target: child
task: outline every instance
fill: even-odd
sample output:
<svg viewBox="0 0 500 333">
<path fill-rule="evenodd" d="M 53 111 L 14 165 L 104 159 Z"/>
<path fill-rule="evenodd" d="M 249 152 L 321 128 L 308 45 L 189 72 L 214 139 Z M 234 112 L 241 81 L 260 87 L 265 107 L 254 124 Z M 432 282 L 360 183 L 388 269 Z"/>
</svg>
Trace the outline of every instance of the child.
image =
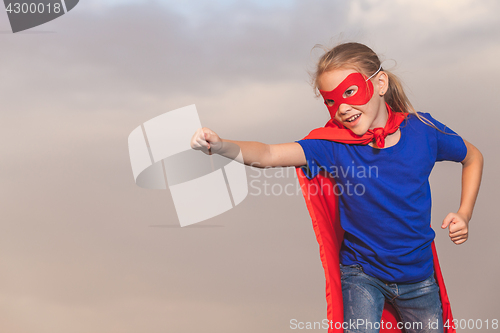
<svg viewBox="0 0 500 333">
<path fill-rule="evenodd" d="M 481 179 L 483 160 L 479 150 L 427 114 L 415 112 L 404 92 L 398 78 L 382 68 L 379 58 L 369 47 L 358 43 L 343 43 L 326 52 L 320 59 L 314 78 L 314 87 L 322 96 L 331 116 L 325 127 L 313 130 L 305 139 L 296 142 L 272 145 L 256 142 L 231 141 L 221 138 L 208 128 L 199 129 L 192 138 L 191 147 L 205 152 L 229 156 L 230 146 L 238 145 L 245 164 L 260 167 L 296 166 L 319 244 L 327 281 L 328 318 L 330 322 L 329 332 L 378 332 L 392 327 L 384 327 L 380 318 L 390 318 L 391 311 L 383 308 L 392 304 L 401 323 L 391 322 L 407 332 L 443 332 L 443 326 L 452 326 L 450 310 L 433 243 L 435 234 L 431 227 L 431 199 L 428 178 L 435 162 L 447 160 L 463 163 L 461 204 L 458 211 L 447 215 L 442 224 L 443 229 L 449 227 L 449 235 L 454 244 L 461 244 L 468 239 L 468 224 L 471 218 Z M 320 185 L 320 191 L 313 192 L 310 185 Z M 445 327 L 446 332 L 454 332 L 453 327 Z M 343 230 L 338 229 L 338 219 Z"/>
</svg>

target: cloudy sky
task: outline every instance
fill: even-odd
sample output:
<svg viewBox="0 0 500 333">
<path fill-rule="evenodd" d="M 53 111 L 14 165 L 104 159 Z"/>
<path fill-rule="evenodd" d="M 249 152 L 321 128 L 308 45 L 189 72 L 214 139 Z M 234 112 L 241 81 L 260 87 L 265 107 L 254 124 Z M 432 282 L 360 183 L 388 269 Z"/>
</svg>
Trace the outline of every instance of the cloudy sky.
<svg viewBox="0 0 500 333">
<path fill-rule="evenodd" d="M 438 163 L 431 177 L 436 244 L 456 319 L 499 319 L 499 289 L 496 277 L 500 274 L 497 207 L 500 163 L 496 140 L 499 111 L 500 2 L 493 0 L 467 0 L 409 1 L 397 0 L 305 1 L 183 1 L 85 0 L 61 18 L 22 33 L 12 34 L 5 11 L 0 12 L 0 184 L 0 324 L 6 333 L 252 332 L 291 332 L 289 320 L 318 321 L 325 318 L 324 277 L 316 241 L 302 195 L 250 195 L 236 208 L 192 227 L 180 228 L 170 192 L 142 189 L 134 184 L 126 140 L 133 129 L 153 117 L 195 103 L 203 125 L 214 129 L 222 138 L 280 143 L 298 140 L 327 121 L 329 112 L 314 95 L 307 76 L 319 54 L 315 44 L 331 46 L 343 41 L 365 42 L 385 60 L 384 66 L 400 76 L 415 107 L 448 125 L 482 151 L 486 161 L 482 187 L 470 227 L 470 240 L 457 247 L 439 227 L 446 214 L 459 208 L 461 164 Z M 296 184 L 293 168 L 269 178 L 249 168 L 247 173 L 271 184 Z"/>
</svg>

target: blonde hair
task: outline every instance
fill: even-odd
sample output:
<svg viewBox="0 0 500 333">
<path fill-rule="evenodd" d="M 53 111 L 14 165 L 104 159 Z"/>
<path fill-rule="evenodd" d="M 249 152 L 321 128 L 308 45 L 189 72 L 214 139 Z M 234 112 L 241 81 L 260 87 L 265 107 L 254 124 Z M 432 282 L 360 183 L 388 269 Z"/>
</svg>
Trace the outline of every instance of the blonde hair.
<svg viewBox="0 0 500 333">
<path fill-rule="evenodd" d="M 351 68 L 369 77 L 380 69 L 388 75 L 388 89 L 384 96 L 385 100 L 394 112 L 399 112 L 413 114 L 417 116 L 421 121 L 430 126 L 436 128 L 433 123 L 416 112 L 404 91 L 402 83 L 396 75 L 386 70 L 381 67 L 381 62 L 377 54 L 370 48 L 363 44 L 351 42 L 342 43 L 330 49 L 327 49 L 321 45 L 317 45 L 313 48 L 319 47 L 326 51 L 320 58 L 316 67 L 316 71 L 312 73 L 312 83 L 316 96 L 320 97 L 319 90 L 319 79 L 322 74 L 340 68 Z"/>
</svg>

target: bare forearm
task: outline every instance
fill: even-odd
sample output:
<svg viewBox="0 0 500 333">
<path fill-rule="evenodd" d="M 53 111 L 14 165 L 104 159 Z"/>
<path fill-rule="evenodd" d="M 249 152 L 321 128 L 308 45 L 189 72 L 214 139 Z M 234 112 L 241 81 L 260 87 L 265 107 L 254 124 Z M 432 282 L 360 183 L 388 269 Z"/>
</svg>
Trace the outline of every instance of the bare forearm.
<svg viewBox="0 0 500 333">
<path fill-rule="evenodd" d="M 199 128 L 194 134 L 190 141 L 191 148 L 202 151 L 206 154 L 211 154 L 215 153 L 248 165 L 261 168 L 270 167 L 277 167 L 300 166 L 307 164 L 304 152 L 300 144 L 296 142 L 271 145 L 253 141 L 237 141 L 222 139 L 214 132 L 207 128 Z"/>
<path fill-rule="evenodd" d="M 226 157 L 238 160 L 239 162 L 256 167 L 262 168 L 271 166 L 271 156 L 270 145 L 264 143 L 252 141 L 237 141 L 222 139 L 222 148 L 217 153 Z"/>
<path fill-rule="evenodd" d="M 464 215 L 469 221 L 471 218 L 478 193 L 482 177 L 483 163 L 483 157 L 479 150 L 466 141 L 468 152 L 466 159 L 463 161 L 462 180 L 462 188 L 460 208 L 458 212 Z"/>
<path fill-rule="evenodd" d="M 260 142 L 248 141 L 235 141 L 222 139 L 222 148 L 217 153 L 227 157 L 235 159 L 244 164 L 260 168 L 273 167 L 278 167 L 301 166 L 306 164 L 306 160 L 303 149 L 300 144 L 295 142 L 278 144 L 265 144 Z M 240 157 L 235 158 L 236 154 Z"/>
</svg>

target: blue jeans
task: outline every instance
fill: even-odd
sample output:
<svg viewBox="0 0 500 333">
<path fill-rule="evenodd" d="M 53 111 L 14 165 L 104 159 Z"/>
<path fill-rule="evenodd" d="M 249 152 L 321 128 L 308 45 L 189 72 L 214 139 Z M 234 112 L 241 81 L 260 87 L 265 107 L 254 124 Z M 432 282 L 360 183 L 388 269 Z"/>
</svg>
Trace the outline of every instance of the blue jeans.
<svg viewBox="0 0 500 333">
<path fill-rule="evenodd" d="M 439 293 L 439 288 L 434 278 L 434 274 L 425 280 L 417 283 L 386 283 L 374 277 L 365 274 L 360 264 L 347 266 L 340 264 L 344 310 L 344 321 L 348 328 L 343 332 L 370 333 L 378 333 L 380 329 L 380 322 L 385 301 L 391 303 L 399 314 L 401 320 L 400 327 L 406 333 L 443 333 L 442 311 Z M 347 325 L 353 322 L 357 325 Z"/>
</svg>

